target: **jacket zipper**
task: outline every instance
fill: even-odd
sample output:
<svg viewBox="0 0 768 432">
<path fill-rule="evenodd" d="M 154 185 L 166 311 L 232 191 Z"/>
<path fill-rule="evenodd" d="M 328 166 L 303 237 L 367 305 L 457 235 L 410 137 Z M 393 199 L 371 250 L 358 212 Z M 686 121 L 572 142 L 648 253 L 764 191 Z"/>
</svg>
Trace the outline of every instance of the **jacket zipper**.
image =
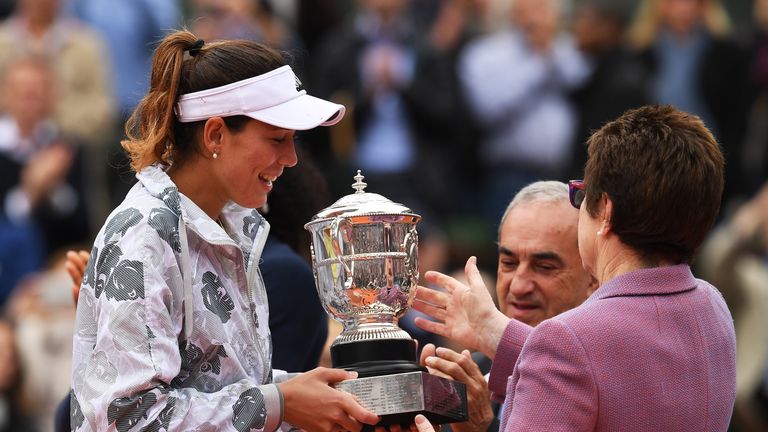
<svg viewBox="0 0 768 432">
<path fill-rule="evenodd" d="M 253 328 L 254 334 L 258 336 L 255 314 L 256 314 L 254 285 L 260 280 L 263 287 L 263 279 L 258 268 L 257 257 L 256 251 L 262 251 L 267 239 L 269 229 L 262 218 L 249 255 L 246 275 L 248 291 L 251 323 Z M 272 369 L 271 362 L 267 362 L 267 358 L 265 353 L 261 344 L 257 343 L 256 348 L 261 359 L 263 367 L 262 383 L 267 383 Z M 259 252 L 258 259 L 262 255 Z"/>
<path fill-rule="evenodd" d="M 255 251 L 262 251 L 267 239 L 269 229 L 262 218 L 250 252 L 247 265 L 246 280 L 249 310 L 249 318 L 254 336 L 258 338 L 258 330 L 255 317 L 256 310 L 255 301 L 254 284 L 258 282 L 256 278 L 258 267 L 254 261 L 257 255 Z M 261 361 L 263 370 L 262 377 L 262 383 L 267 383 L 272 369 L 271 363 L 267 362 L 267 358 L 262 346 L 258 343 L 254 343 L 257 352 Z M 242 249 L 233 241 L 226 241 L 222 242 L 206 239 L 208 244 L 220 246 L 232 246 L 242 255 Z M 203 235 L 197 231 L 193 225 L 184 223 L 186 227 L 193 231 L 200 237 L 205 239 Z"/>
</svg>

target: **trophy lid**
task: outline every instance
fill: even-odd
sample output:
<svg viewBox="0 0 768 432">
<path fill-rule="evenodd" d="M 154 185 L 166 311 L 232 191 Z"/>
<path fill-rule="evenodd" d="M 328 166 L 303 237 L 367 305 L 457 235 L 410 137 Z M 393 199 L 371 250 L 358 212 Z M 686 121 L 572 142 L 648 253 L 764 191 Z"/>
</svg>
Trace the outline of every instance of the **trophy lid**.
<svg viewBox="0 0 768 432">
<path fill-rule="evenodd" d="M 356 191 L 341 198 L 330 206 L 322 210 L 312 218 L 310 222 L 305 225 L 305 228 L 317 222 L 340 217 L 350 217 L 384 215 L 403 215 L 414 216 L 417 221 L 421 217 L 404 205 L 394 202 L 378 194 L 365 191 L 367 184 L 362 181 L 364 177 L 358 169 L 357 175 L 353 177 L 356 180 L 352 187 Z"/>
</svg>

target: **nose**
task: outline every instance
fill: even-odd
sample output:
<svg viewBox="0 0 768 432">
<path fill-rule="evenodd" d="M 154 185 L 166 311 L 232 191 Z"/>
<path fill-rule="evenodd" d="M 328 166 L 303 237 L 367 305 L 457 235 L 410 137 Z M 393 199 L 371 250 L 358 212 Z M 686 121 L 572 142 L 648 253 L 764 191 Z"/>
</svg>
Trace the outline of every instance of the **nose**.
<svg viewBox="0 0 768 432">
<path fill-rule="evenodd" d="M 517 299 L 522 299 L 534 292 L 535 284 L 529 273 L 525 268 L 519 267 L 518 270 L 512 279 L 510 283 L 508 294 Z"/>
<path fill-rule="evenodd" d="M 278 160 L 281 165 L 285 167 L 292 167 L 296 165 L 298 161 L 298 158 L 295 149 L 295 144 L 293 138 L 292 138 L 283 146 L 283 150 L 280 155 Z"/>
</svg>

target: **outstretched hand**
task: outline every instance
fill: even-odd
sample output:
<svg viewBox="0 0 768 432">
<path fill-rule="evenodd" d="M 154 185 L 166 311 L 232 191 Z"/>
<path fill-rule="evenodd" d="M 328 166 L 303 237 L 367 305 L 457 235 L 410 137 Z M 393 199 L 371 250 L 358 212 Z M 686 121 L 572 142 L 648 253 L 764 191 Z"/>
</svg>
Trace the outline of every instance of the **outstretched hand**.
<svg viewBox="0 0 768 432">
<path fill-rule="evenodd" d="M 304 430 L 336 432 L 343 431 L 360 432 L 363 423 L 371 425 L 378 423 L 379 417 L 359 404 L 352 394 L 333 388 L 331 385 L 344 380 L 357 378 L 357 373 L 338 369 L 319 367 L 282 383 L 278 384 L 284 398 L 285 414 L 284 418 L 287 423 Z"/>
<path fill-rule="evenodd" d="M 454 278 L 438 272 L 430 271 L 425 274 L 425 280 L 444 289 L 444 292 L 421 286 L 417 287 L 413 308 L 431 317 L 434 321 L 418 317 L 414 321 L 417 326 L 425 330 L 455 341 L 474 350 L 479 350 L 493 360 L 499 342 L 509 319 L 497 310 L 476 266 L 476 257 L 469 257 L 464 270 L 470 285 L 463 284 Z"/>
<path fill-rule="evenodd" d="M 461 354 L 445 347 L 435 348 L 433 344 L 428 344 L 423 348 L 420 361 L 422 365 L 425 365 L 430 373 L 464 383 L 467 388 L 467 401 L 469 417 L 468 422 L 454 423 L 450 425 L 453 432 L 483 432 L 487 430 L 494 417 L 490 402 L 490 392 L 486 381 L 478 366 L 472 359 L 470 352 L 465 349 Z"/>
</svg>

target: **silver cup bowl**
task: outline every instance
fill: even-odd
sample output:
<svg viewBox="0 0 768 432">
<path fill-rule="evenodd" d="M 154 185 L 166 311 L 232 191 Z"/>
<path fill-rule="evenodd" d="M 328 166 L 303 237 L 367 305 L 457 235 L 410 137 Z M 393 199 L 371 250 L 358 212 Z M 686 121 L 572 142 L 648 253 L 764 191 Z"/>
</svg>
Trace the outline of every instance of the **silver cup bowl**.
<svg viewBox="0 0 768 432">
<path fill-rule="evenodd" d="M 314 217 L 305 227 L 312 234 L 312 259 L 317 288 L 321 302 L 328 313 L 343 325 L 344 330 L 333 344 L 372 339 L 411 339 L 409 334 L 396 326 L 397 320 L 411 305 L 418 280 L 418 237 L 416 226 L 421 217 L 402 205 L 394 203 L 380 195 L 362 192 L 362 176 L 358 175 L 357 192 L 346 196 Z"/>
</svg>

